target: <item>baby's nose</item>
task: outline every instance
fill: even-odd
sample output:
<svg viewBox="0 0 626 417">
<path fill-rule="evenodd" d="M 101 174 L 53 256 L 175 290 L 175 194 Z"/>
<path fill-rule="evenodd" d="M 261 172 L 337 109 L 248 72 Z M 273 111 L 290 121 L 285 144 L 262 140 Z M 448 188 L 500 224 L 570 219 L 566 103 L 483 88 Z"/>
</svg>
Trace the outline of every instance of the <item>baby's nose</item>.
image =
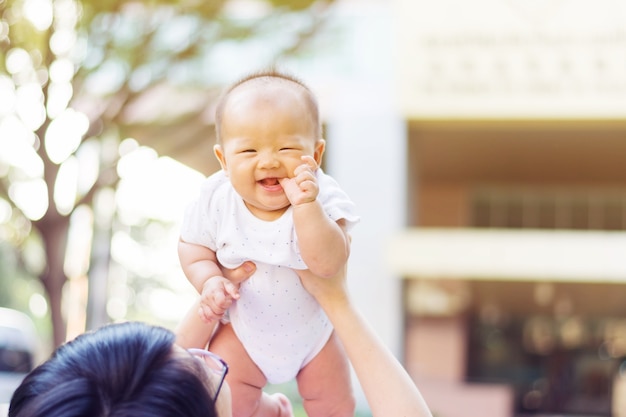
<svg viewBox="0 0 626 417">
<path fill-rule="evenodd" d="M 279 160 L 274 152 L 271 152 L 267 151 L 269 152 L 264 152 L 259 155 L 259 166 L 266 169 L 269 168 L 274 168 L 280 165 L 280 161 Z"/>
</svg>

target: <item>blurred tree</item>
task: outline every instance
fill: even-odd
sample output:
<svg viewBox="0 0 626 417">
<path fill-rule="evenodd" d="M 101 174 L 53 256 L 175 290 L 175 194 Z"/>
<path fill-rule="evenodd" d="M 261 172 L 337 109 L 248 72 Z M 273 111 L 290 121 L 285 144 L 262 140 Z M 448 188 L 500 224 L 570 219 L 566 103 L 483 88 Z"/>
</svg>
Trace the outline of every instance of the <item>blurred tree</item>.
<svg viewBox="0 0 626 417">
<path fill-rule="evenodd" d="M 65 341 L 66 322 L 63 312 L 63 288 L 69 276 L 106 269 L 110 231 L 110 219 L 114 210 L 111 197 L 119 180 L 117 166 L 120 156 L 120 139 L 131 135 L 149 143 L 154 133 L 136 127 L 159 123 L 161 143 L 169 154 L 190 145 L 188 138 L 197 138 L 200 129 L 212 123 L 209 109 L 221 82 L 216 68 L 226 71 L 224 60 L 229 45 L 248 42 L 251 53 L 248 58 L 259 65 L 268 65 L 299 50 L 316 32 L 333 0 L 238 0 L 160 0 L 138 1 L 112 0 L 0 0 L 0 234 L 18 250 L 23 264 L 40 279 L 48 300 L 55 346 Z M 88 237 L 82 235 L 82 245 L 91 248 L 91 262 L 75 262 L 80 250 L 67 254 L 72 219 L 90 217 L 94 228 Z M 42 251 L 23 251 L 25 245 L 40 242 Z"/>
</svg>

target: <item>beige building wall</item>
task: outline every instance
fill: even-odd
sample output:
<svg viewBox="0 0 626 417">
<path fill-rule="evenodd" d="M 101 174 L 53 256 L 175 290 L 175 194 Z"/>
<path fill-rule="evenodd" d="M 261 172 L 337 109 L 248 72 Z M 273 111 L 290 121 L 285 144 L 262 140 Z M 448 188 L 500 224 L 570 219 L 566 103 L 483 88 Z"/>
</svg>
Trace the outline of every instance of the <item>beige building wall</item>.
<svg viewBox="0 0 626 417">
<path fill-rule="evenodd" d="M 490 129 L 483 120 L 479 127 L 460 123 L 454 130 L 450 125 L 429 124 L 428 128 L 409 129 L 409 164 L 413 173 L 410 181 L 415 185 L 411 193 L 412 228 L 469 228 L 475 226 L 476 197 L 485 190 L 516 194 L 550 196 L 554 193 L 579 196 L 582 201 L 596 201 L 599 208 L 605 198 L 626 199 L 626 169 L 621 161 L 626 152 L 626 130 L 619 121 L 605 125 L 594 122 L 546 124 L 528 122 L 524 124 L 496 122 Z M 578 317 L 621 316 L 624 312 L 612 295 L 624 293 L 624 286 L 590 284 L 588 280 L 578 283 L 552 284 L 548 278 L 543 282 L 513 279 L 504 276 L 494 281 L 453 280 L 449 277 L 419 276 L 405 277 L 404 300 L 406 318 L 405 363 L 436 414 L 449 417 L 466 416 L 475 400 L 480 399 L 482 416 L 513 416 L 517 401 L 512 388 L 504 384 L 467 383 L 469 319 L 470 315 L 560 316 L 574 315 Z M 577 225 L 584 229 L 626 228 L 626 217 L 606 223 L 606 210 L 595 208 L 598 218 L 594 220 L 594 209 L 587 210 Z M 622 384 L 616 384 L 613 404 L 620 404 Z M 607 403 L 597 406 L 606 411 Z M 454 263 L 455 259 L 451 256 L 446 262 Z"/>
<path fill-rule="evenodd" d="M 462 182 L 432 182 L 424 181 L 420 186 L 419 191 L 414 202 L 418 215 L 418 226 L 423 227 L 466 227 L 469 223 L 469 215 L 467 207 L 469 206 L 467 185 Z"/>
</svg>

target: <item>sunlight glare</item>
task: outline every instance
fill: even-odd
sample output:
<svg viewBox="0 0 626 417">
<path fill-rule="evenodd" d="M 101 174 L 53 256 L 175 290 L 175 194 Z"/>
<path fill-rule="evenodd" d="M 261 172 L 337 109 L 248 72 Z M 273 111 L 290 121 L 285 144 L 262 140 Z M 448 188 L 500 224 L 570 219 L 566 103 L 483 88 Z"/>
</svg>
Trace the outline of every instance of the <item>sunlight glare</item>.
<svg viewBox="0 0 626 417">
<path fill-rule="evenodd" d="M 127 152 L 122 155 L 118 163 L 117 168 L 118 175 L 123 179 L 139 175 L 145 172 L 147 166 L 158 158 L 158 154 L 154 149 L 146 147 L 140 147 L 130 152 Z M 119 151 L 123 151 L 122 146 Z"/>
<path fill-rule="evenodd" d="M 10 220 L 12 216 L 12 208 L 10 204 L 4 199 L 0 197 L 0 224 L 8 223 Z"/>
<path fill-rule="evenodd" d="M 180 320 L 189 307 L 189 300 L 180 296 L 172 291 L 164 288 L 155 288 L 151 290 L 146 290 L 149 302 L 150 311 L 160 320 L 169 321 L 176 321 Z M 163 308 L 163 306 L 168 306 L 168 308 Z"/>
<path fill-rule="evenodd" d="M 118 170 L 121 180 L 118 189 L 118 205 L 121 213 L 132 224 L 145 217 L 171 221 L 176 221 L 180 218 L 185 206 L 195 194 L 205 176 L 198 172 L 168 157 L 157 157 L 154 151 L 142 148 L 121 158 Z"/>
<path fill-rule="evenodd" d="M 48 208 L 47 186 L 44 180 L 40 178 L 24 181 L 14 181 L 9 188 L 9 195 L 11 199 L 24 214 L 28 218 L 33 221 L 41 219 L 45 214 Z"/>
<path fill-rule="evenodd" d="M 45 120 L 44 97 L 41 87 L 38 83 L 30 82 L 18 87 L 16 94 L 16 112 L 17 114 L 27 127 L 33 131 L 37 130 Z"/>
<path fill-rule="evenodd" d="M 78 161 L 76 157 L 70 156 L 60 166 L 54 187 L 54 202 L 60 214 L 65 215 L 69 214 L 74 207 L 77 197 L 77 187 L 79 167 Z"/>
<path fill-rule="evenodd" d="M 85 194 L 93 186 L 97 179 L 99 174 L 100 156 L 100 145 L 97 140 L 87 140 L 80 146 L 75 155 L 78 159 L 79 165 L 79 173 L 77 187 L 77 191 L 81 194 Z"/>
<path fill-rule="evenodd" d="M 0 42 L 4 41 L 8 38 L 9 32 L 9 24 L 5 21 L 0 21 Z"/>
<path fill-rule="evenodd" d="M 93 234 L 93 213 L 89 207 L 83 205 L 76 208 L 71 216 L 66 255 L 64 262 L 64 270 L 68 277 L 73 278 L 83 276 L 87 271 L 89 266 L 91 249 Z"/>
<path fill-rule="evenodd" d="M 51 0 L 25 0 L 23 9 L 25 17 L 30 21 L 37 30 L 44 31 L 48 29 L 52 23 L 53 17 L 53 10 Z"/>
<path fill-rule="evenodd" d="M 120 144 L 118 149 L 119 151 L 120 156 L 124 156 L 138 149 L 139 148 L 139 144 L 138 143 L 135 139 L 131 138 L 128 138 L 123 140 Z"/>
<path fill-rule="evenodd" d="M 50 48 L 53 53 L 58 56 L 65 56 L 69 54 L 72 50 L 76 43 L 77 39 L 75 31 L 71 28 L 72 29 L 60 29 L 54 32 L 50 39 Z"/>
<path fill-rule="evenodd" d="M 59 164 L 68 158 L 77 149 L 80 144 L 82 137 L 86 132 L 89 126 L 89 121 L 86 115 L 71 109 L 67 109 L 51 122 L 49 127 L 46 132 L 45 148 L 48 155 L 53 163 Z"/>
<path fill-rule="evenodd" d="M 7 114 L 11 113 L 14 109 L 15 103 L 15 90 L 14 85 L 10 78 L 4 75 L 0 75 L 0 97 L 2 97 L 2 100 L 0 100 L 0 117 Z"/>
<path fill-rule="evenodd" d="M 238 1 L 233 1 L 227 2 L 223 8 L 223 13 L 231 18 L 238 19 L 260 19 L 271 13 L 271 7 L 265 2 L 261 2 L 253 0 L 240 0 Z"/>
<path fill-rule="evenodd" d="M 107 187 L 99 190 L 94 197 L 95 221 L 98 226 L 103 229 L 110 228 L 116 213 L 116 199 L 115 190 L 109 187 Z"/>
<path fill-rule="evenodd" d="M 124 319 L 126 316 L 128 308 L 127 307 L 127 303 L 122 298 L 114 296 L 110 296 L 106 304 L 106 309 L 107 313 L 111 319 L 115 321 Z"/>
<path fill-rule="evenodd" d="M 111 258 L 121 265 L 128 266 L 128 271 L 142 275 L 144 257 L 139 244 L 130 237 L 127 233 L 120 231 L 116 231 L 113 235 L 111 242 Z"/>
<path fill-rule="evenodd" d="M 37 141 L 34 133 L 27 129 L 17 117 L 13 116 L 9 116 L 0 120 L 0 160 L 23 171 L 29 178 L 42 178 L 44 170 L 43 162 L 32 146 Z"/>
<path fill-rule="evenodd" d="M 12 74 L 17 74 L 23 71 L 28 68 L 32 68 L 32 62 L 28 52 L 21 48 L 13 48 L 7 52 L 5 60 L 5 65 L 8 72 Z"/>
<path fill-rule="evenodd" d="M 67 107 L 72 97 L 73 93 L 72 85 L 68 82 L 57 83 L 57 82 L 50 83 L 48 88 L 47 109 L 48 116 L 53 119 L 59 116 Z"/>
<path fill-rule="evenodd" d="M 50 74 L 50 80 L 56 83 L 65 83 L 71 81 L 74 75 L 74 66 L 72 62 L 68 59 L 56 59 L 50 66 L 49 72 Z"/>
<path fill-rule="evenodd" d="M 56 20 L 61 26 L 61 24 L 65 27 L 74 27 L 79 19 L 80 14 L 80 6 L 77 1 L 73 0 L 54 0 L 54 7 Z"/>
<path fill-rule="evenodd" d="M 29 309 L 32 314 L 36 317 L 41 318 L 45 317 L 48 311 L 48 305 L 46 300 L 44 296 L 38 293 L 31 294 L 29 301 Z"/>
</svg>

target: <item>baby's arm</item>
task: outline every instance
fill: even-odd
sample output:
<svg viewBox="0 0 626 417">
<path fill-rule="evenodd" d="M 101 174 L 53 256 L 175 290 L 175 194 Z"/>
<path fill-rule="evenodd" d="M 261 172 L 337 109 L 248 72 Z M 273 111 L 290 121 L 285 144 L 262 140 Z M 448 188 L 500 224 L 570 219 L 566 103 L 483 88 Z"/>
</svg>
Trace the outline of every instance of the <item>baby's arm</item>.
<svg viewBox="0 0 626 417">
<path fill-rule="evenodd" d="M 322 206 L 317 197 L 319 193 L 319 188 L 314 171 L 318 167 L 312 157 L 306 156 L 302 158 L 305 163 L 295 169 L 294 178 L 280 180 L 287 196 L 293 207 L 293 219 L 302 257 L 307 266 L 314 274 L 324 277 L 334 276 L 346 263 L 350 252 L 350 243 L 343 219 L 337 222 L 329 218 L 324 211 Z"/>
<path fill-rule="evenodd" d="M 308 268 L 318 276 L 327 277 L 333 276 L 341 268 L 346 264 L 350 252 L 349 239 L 344 227 L 344 221 L 335 222 L 326 215 L 319 202 L 315 201 L 302 206 L 294 207 L 293 217 L 301 255 Z"/>
<path fill-rule="evenodd" d="M 200 308 L 200 301 L 199 297 L 192 307 L 178 325 L 175 330 L 176 338 L 176 344 L 186 349 L 193 348 L 206 348 L 218 322 L 217 319 L 208 323 L 203 320 L 197 313 Z"/>
<path fill-rule="evenodd" d="M 178 325 L 175 331 L 176 335 L 176 343 L 184 348 L 206 348 L 214 332 L 218 322 L 216 319 L 209 322 L 205 321 L 197 312 L 202 308 L 201 299 L 199 297 Z M 249 278 L 256 271 L 256 265 L 248 260 L 237 268 L 233 269 L 221 268 L 221 274 L 236 285 Z M 214 277 L 219 278 L 226 279 L 221 277 Z"/>
<path fill-rule="evenodd" d="M 226 278 L 222 276 L 222 271 L 217 261 L 215 252 L 208 248 L 203 246 L 187 242 L 179 240 L 178 250 L 181 266 L 186 276 L 191 283 L 201 295 L 200 300 L 200 304 L 197 310 L 200 317 L 204 322 L 208 323 L 220 319 L 233 301 L 239 298 L 238 285 L 234 284 Z"/>
<path fill-rule="evenodd" d="M 218 264 L 215 252 L 204 246 L 187 242 L 180 239 L 178 245 L 178 253 L 181 265 L 186 277 L 198 292 L 202 294 L 202 289 L 205 283 L 210 277 L 222 275 L 221 270 Z"/>
</svg>

